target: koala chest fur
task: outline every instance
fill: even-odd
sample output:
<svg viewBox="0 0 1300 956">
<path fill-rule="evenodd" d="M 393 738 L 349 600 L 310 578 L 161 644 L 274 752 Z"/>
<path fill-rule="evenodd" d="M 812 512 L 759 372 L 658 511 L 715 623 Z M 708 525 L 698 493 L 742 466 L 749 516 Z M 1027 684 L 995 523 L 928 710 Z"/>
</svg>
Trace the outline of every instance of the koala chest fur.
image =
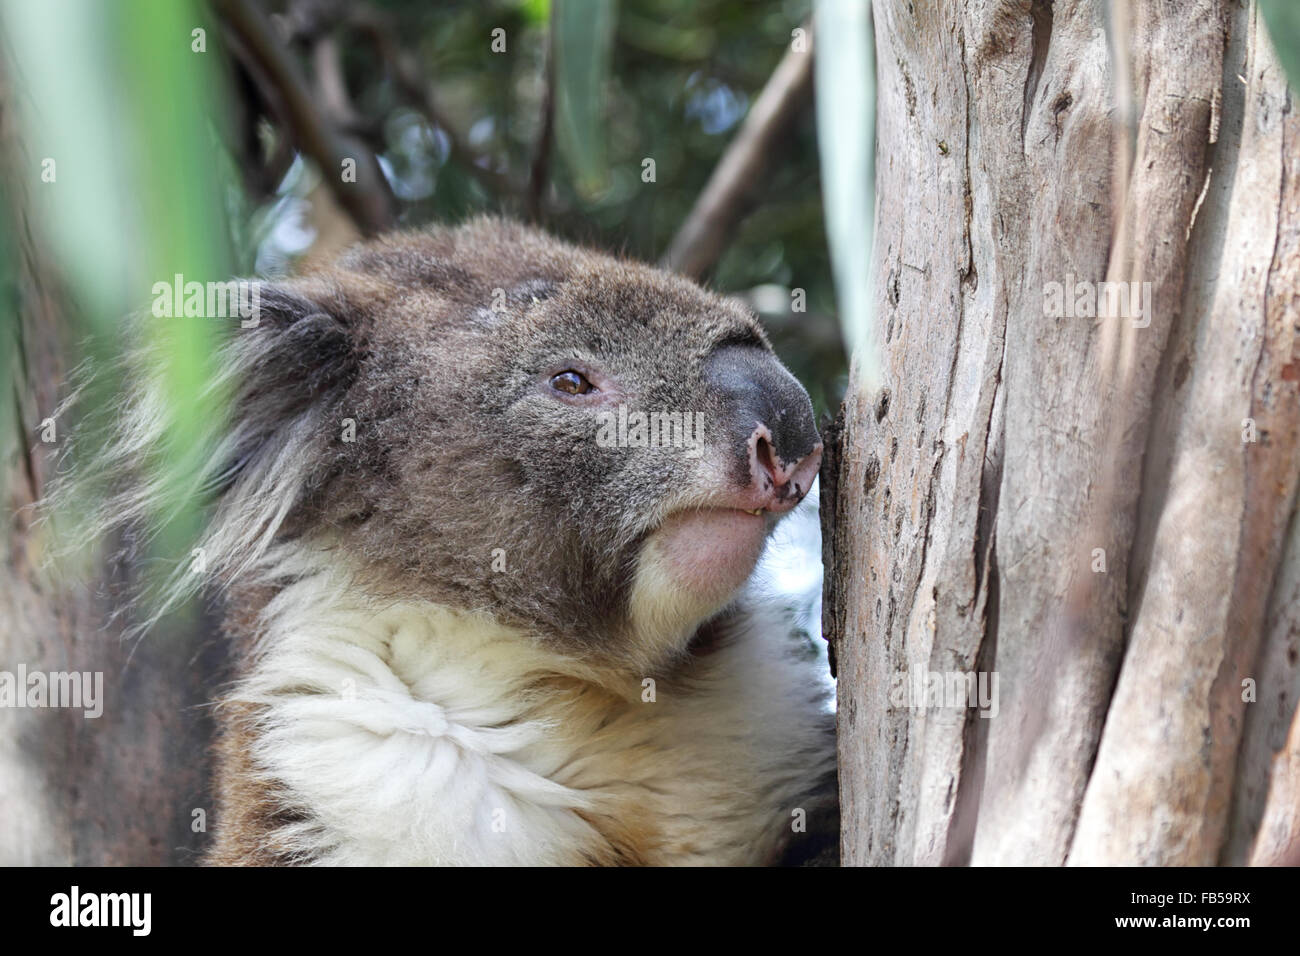
<svg viewBox="0 0 1300 956">
<path fill-rule="evenodd" d="M 826 817 L 834 798 L 833 727 L 811 660 L 796 647 L 776 613 L 743 613 L 709 646 L 642 680 L 615 683 L 506 626 L 427 603 L 351 604 L 345 578 L 323 567 L 274 596 L 265 610 L 263 644 L 248 675 L 223 705 L 225 783 L 213 862 L 437 865 L 762 864 L 799 852 L 799 842 L 835 839 Z M 812 816 L 806 832 L 795 832 L 794 820 Z"/>
<path fill-rule="evenodd" d="M 204 546 L 213 591 L 224 596 L 237 679 L 217 710 L 222 724 L 214 862 L 398 863 L 402 864 L 757 863 L 796 859 L 819 826 L 834 828 L 834 732 L 814 667 L 793 643 L 787 622 L 746 585 L 774 525 L 810 491 L 822 454 L 809 400 L 746 309 L 673 275 L 564 244 L 523 226 L 485 218 L 460 227 L 397 235 L 361 244 L 330 265 L 261 289 L 259 319 L 230 330 L 220 358 L 233 398 L 228 419 L 215 423 L 206 480 L 216 499 Z M 157 418 L 146 400 L 128 425 L 136 446 Z"/>
</svg>

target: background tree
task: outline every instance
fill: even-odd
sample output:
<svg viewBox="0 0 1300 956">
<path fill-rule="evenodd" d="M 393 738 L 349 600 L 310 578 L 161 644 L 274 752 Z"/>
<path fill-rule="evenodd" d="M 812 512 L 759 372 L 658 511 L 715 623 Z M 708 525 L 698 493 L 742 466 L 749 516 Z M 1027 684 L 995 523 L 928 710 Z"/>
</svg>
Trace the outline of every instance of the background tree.
<svg viewBox="0 0 1300 956">
<path fill-rule="evenodd" d="M 1198 864 L 1294 861 L 1299 847 L 1296 706 L 1300 696 L 1300 532 L 1295 515 L 1300 459 L 1300 117 L 1256 3 L 934 2 L 879 1 L 874 5 L 878 64 L 878 230 L 872 264 L 879 385 L 856 373 L 846 401 L 840 458 L 823 475 L 836 492 L 823 516 L 834 561 L 826 615 L 838 664 L 844 862 L 852 864 Z M 1150 282 L 1150 322 L 1045 315 L 1050 283 Z M 997 672 L 1001 710 L 986 720 L 967 707 L 911 708 L 891 695 L 901 675 Z"/>
</svg>

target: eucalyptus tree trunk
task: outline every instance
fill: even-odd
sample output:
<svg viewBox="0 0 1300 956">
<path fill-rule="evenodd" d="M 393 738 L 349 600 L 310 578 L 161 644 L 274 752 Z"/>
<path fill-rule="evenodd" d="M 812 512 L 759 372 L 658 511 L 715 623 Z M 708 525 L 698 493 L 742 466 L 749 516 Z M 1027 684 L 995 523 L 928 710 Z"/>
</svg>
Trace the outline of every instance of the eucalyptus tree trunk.
<svg viewBox="0 0 1300 956">
<path fill-rule="evenodd" d="M 874 291 L 883 385 L 873 391 L 851 382 L 837 451 L 824 470 L 828 562 L 827 629 L 838 662 L 843 854 L 845 864 L 1208 864 L 1293 860 L 1300 838 L 1300 727 L 1287 739 L 1300 697 L 1300 523 L 1295 519 L 1300 461 L 1300 118 L 1255 6 L 1227 0 L 1125 4 L 1012 0 L 877 0 L 874 6 L 879 86 Z"/>
</svg>

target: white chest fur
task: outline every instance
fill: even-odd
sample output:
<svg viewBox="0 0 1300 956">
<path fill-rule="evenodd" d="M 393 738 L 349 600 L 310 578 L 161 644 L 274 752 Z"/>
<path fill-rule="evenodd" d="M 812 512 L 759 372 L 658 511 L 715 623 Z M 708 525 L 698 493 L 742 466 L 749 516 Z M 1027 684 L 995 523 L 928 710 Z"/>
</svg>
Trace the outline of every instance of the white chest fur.
<svg viewBox="0 0 1300 956">
<path fill-rule="evenodd" d="M 228 699 L 260 706 L 250 757 L 308 817 L 276 836 L 312 859 L 338 864 L 533 865 L 621 862 L 726 864 L 763 862 L 799 816 L 802 799 L 833 766 L 834 754 L 823 731 L 827 720 L 824 684 L 778 620 L 751 613 L 735 638 L 662 674 L 647 673 L 619 693 L 601 686 L 582 665 L 492 621 L 425 603 L 378 604 L 361 600 L 341 574 L 321 568 L 286 588 L 269 604 L 255 665 Z"/>
</svg>

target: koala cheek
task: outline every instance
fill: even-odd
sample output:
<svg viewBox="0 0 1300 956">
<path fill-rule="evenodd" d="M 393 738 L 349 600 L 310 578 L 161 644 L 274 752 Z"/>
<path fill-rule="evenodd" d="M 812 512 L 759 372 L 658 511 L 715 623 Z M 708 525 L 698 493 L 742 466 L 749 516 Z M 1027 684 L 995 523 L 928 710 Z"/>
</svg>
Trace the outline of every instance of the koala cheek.
<svg viewBox="0 0 1300 956">
<path fill-rule="evenodd" d="M 732 509 L 705 509 L 673 514 L 646 540 L 637 563 L 630 603 L 630 618 L 635 631 L 666 646 L 657 649 L 667 652 L 683 645 L 700 622 L 725 607 L 751 574 L 762 551 L 766 536 L 765 518 Z"/>
</svg>

